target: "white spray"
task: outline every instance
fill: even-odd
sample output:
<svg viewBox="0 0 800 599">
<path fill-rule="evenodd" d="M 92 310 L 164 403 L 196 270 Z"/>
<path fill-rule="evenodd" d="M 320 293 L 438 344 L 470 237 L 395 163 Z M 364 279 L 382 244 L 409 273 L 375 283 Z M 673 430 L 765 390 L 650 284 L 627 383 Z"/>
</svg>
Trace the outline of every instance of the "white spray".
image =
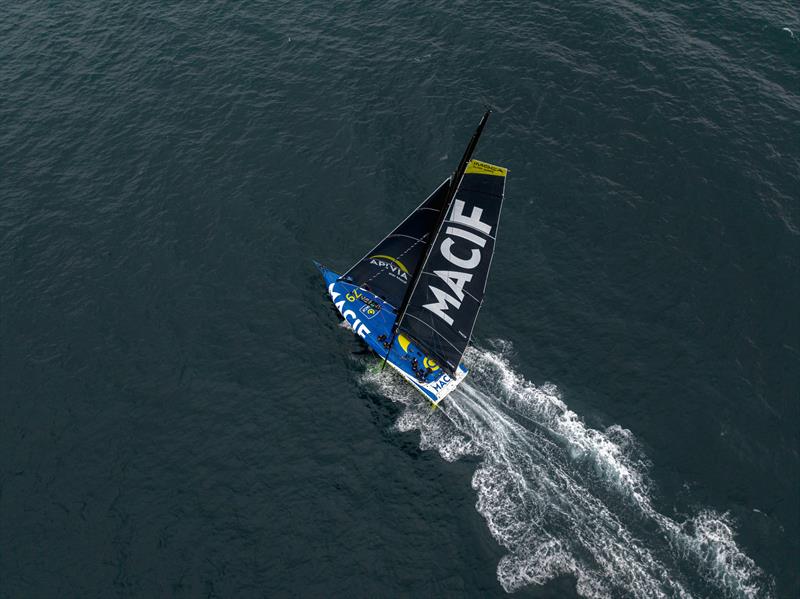
<svg viewBox="0 0 800 599">
<path fill-rule="evenodd" d="M 366 373 L 365 381 L 406 406 L 396 425 L 400 431 L 420 430 L 422 449 L 436 449 L 448 462 L 469 454 L 483 457 L 471 483 L 477 494 L 477 506 L 495 539 L 508 551 L 497 567 L 498 581 L 508 593 L 531 584 L 541 584 L 561 574 L 575 575 L 578 593 L 587 597 L 691 597 L 694 591 L 705 595 L 710 589 L 724 596 L 749 598 L 769 597 L 771 583 L 735 542 L 733 528 L 729 518 L 706 509 L 682 524 L 658 512 L 651 503 L 647 473 L 648 464 L 630 431 L 615 425 L 602 432 L 586 426 L 575 412 L 570 411 L 553 385 L 537 387 L 513 371 L 506 357 L 509 345 L 499 341 L 496 352 L 471 349 L 466 357 L 472 374 L 444 403 L 444 410 L 434 412 L 416 392 L 391 374 Z M 686 572 L 700 577 L 707 588 L 693 591 Z M 659 535 L 645 535 L 640 531 L 656 529 Z"/>
</svg>

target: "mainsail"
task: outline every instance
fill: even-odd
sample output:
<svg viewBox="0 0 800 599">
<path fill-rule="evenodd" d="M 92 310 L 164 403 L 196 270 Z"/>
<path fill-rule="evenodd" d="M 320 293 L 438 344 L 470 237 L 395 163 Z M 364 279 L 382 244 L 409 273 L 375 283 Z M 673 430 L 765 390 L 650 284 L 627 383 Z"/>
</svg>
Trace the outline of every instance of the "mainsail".
<svg viewBox="0 0 800 599">
<path fill-rule="evenodd" d="M 470 159 L 446 213 L 446 217 L 437 230 L 429 251 L 415 279 L 415 283 L 397 323 L 397 332 L 406 334 L 439 359 L 444 370 L 452 374 L 456 370 L 469 343 L 476 318 L 482 302 L 494 248 L 504 191 L 507 169 Z"/>
<path fill-rule="evenodd" d="M 394 230 L 343 275 L 343 279 L 370 290 L 396 308 L 403 302 L 414 274 L 418 270 L 420 262 L 440 215 L 448 194 L 450 178 L 448 178 Z"/>
</svg>

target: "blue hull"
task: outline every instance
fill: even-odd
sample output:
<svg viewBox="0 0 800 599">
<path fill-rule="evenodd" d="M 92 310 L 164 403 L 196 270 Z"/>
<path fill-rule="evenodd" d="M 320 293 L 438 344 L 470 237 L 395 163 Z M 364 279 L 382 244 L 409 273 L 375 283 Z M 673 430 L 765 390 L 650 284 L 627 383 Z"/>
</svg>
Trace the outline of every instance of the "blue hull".
<svg viewBox="0 0 800 599">
<path fill-rule="evenodd" d="M 450 393 L 466 375 L 468 370 L 460 364 L 455 378 L 446 373 L 411 340 L 400 333 L 388 351 L 386 347 L 392 335 L 392 329 L 397 317 L 395 308 L 369 290 L 338 279 L 340 275 L 317 263 L 318 268 L 322 274 L 330 297 L 342 317 L 352 328 L 353 332 L 363 340 L 369 348 L 396 370 L 431 402 L 436 405 Z"/>
</svg>

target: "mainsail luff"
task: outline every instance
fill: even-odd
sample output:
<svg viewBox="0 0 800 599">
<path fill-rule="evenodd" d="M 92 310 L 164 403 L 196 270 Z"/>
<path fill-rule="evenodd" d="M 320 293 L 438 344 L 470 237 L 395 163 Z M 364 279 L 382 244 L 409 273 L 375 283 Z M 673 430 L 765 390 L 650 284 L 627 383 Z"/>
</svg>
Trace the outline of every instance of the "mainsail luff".
<svg viewBox="0 0 800 599">
<path fill-rule="evenodd" d="M 393 327 L 392 336 L 384 360 L 384 365 L 407 311 L 409 302 L 418 284 L 432 249 L 434 243 L 444 223 L 468 165 L 490 114 L 492 109 L 487 109 L 473 134 L 457 167 L 450 179 L 450 187 L 442 208 L 435 228 L 427 243 L 423 256 L 408 288 L 402 303 L 397 312 L 398 316 Z"/>
</svg>

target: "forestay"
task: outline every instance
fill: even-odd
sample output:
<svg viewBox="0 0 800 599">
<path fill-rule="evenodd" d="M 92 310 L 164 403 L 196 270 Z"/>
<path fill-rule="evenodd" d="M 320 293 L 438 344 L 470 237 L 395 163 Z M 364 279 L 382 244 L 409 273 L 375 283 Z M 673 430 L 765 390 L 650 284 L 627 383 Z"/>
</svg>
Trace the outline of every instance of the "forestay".
<svg viewBox="0 0 800 599">
<path fill-rule="evenodd" d="M 394 230 L 343 275 L 342 279 L 366 288 L 384 299 L 396 309 L 402 302 L 408 290 L 408 286 L 419 265 L 429 238 L 437 222 L 448 192 L 450 178 L 448 178 Z"/>
<path fill-rule="evenodd" d="M 469 343 L 474 325 L 484 296 L 487 279 L 495 244 L 507 169 L 475 160 L 470 160 L 447 214 L 436 235 L 418 281 L 409 299 L 398 330 L 414 338 L 427 350 L 438 358 L 444 370 L 452 374 L 456 370 Z"/>
</svg>

